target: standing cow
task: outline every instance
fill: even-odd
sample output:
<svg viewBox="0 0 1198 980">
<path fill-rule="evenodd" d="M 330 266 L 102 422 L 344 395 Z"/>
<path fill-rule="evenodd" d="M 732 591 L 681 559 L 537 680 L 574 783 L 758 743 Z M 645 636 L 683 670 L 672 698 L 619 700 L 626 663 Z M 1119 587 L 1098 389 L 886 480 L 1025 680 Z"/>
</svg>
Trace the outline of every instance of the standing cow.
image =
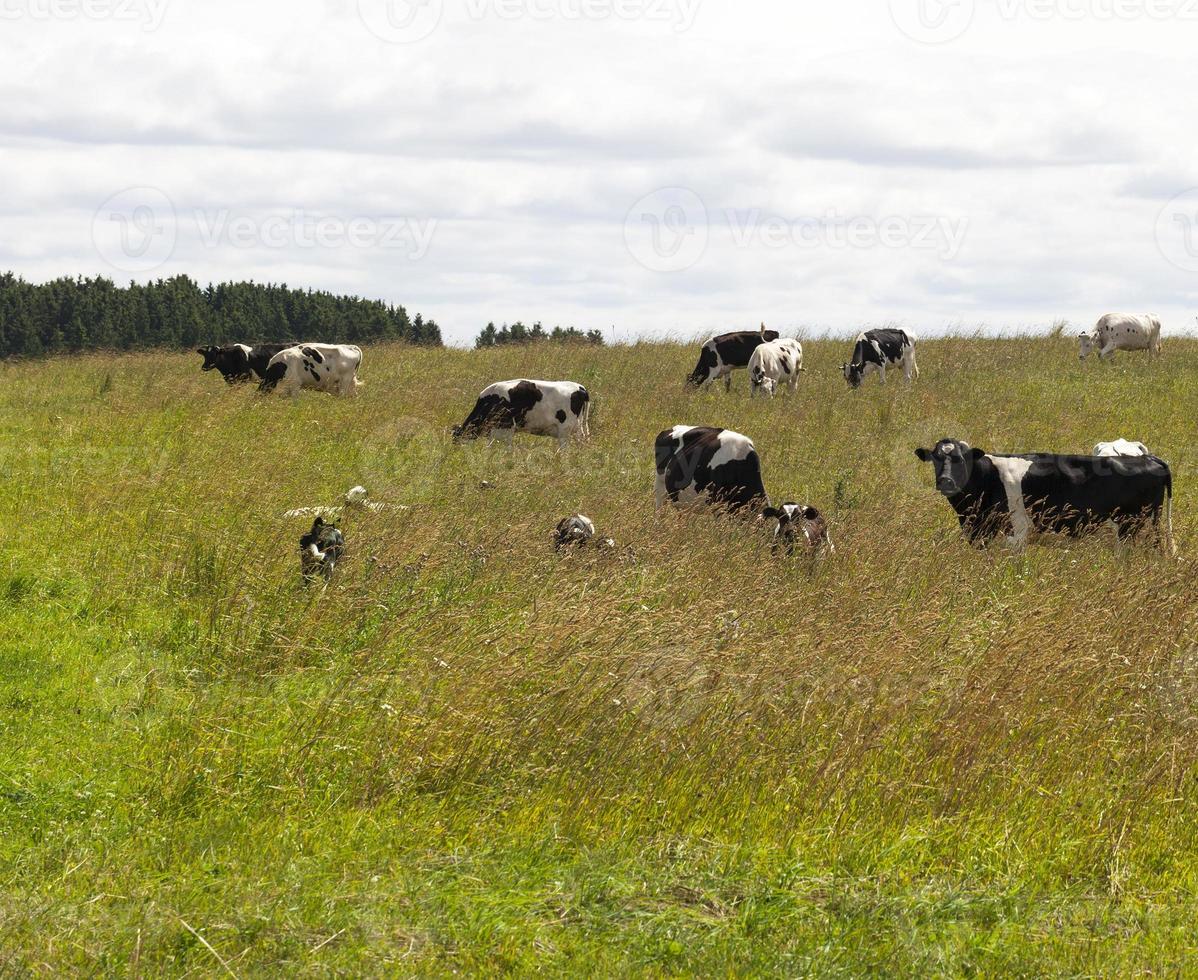
<svg viewBox="0 0 1198 980">
<path fill-rule="evenodd" d="M 761 344 L 754 350 L 749 363 L 750 387 L 751 397 L 755 397 L 759 391 L 764 391 L 766 395 L 773 397 L 779 384 L 785 382 L 792 392 L 796 389 L 803 362 L 803 351 L 801 343 L 796 339 L 781 339 Z"/>
<path fill-rule="evenodd" d="M 583 439 L 589 438 L 590 395 L 586 388 L 576 383 L 519 379 L 493 384 L 483 390 L 466 420 L 453 430 L 454 443 L 497 435 L 509 445 L 517 431 L 533 435 L 558 438 L 560 448 L 565 448 L 571 435 L 576 433 Z"/>
<path fill-rule="evenodd" d="M 348 345 L 308 344 L 287 349 L 275 355 L 270 361 L 258 390 L 264 393 L 276 391 L 296 397 L 301 389 L 311 389 L 339 396 L 354 396 L 362 385 L 356 376 L 362 361 L 362 352 L 359 347 Z"/>
<path fill-rule="evenodd" d="M 688 384 L 695 387 L 706 387 L 720 378 L 724 378 L 726 391 L 731 391 L 733 369 L 747 367 L 756 348 L 764 343 L 776 341 L 780 335 L 775 331 L 766 330 L 763 323 L 759 332 L 736 332 L 714 337 L 703 345 L 697 366 L 688 378 Z"/>
<path fill-rule="evenodd" d="M 763 485 L 760 460 L 753 442 L 742 434 L 729 430 L 707 427 L 676 426 L 659 434 L 655 443 L 656 471 L 655 499 L 658 511 L 668 501 L 678 505 L 706 503 L 732 511 L 745 509 L 760 510 L 770 505 Z"/>
<path fill-rule="evenodd" d="M 1162 351 L 1161 332 L 1162 326 L 1159 318 L 1154 315 L 1108 314 L 1100 319 L 1092 333 L 1083 332 L 1079 337 L 1079 356 L 1083 362 L 1093 350 L 1098 350 L 1100 360 L 1105 360 L 1118 351 L 1148 351 L 1150 356 L 1159 356 Z"/>
<path fill-rule="evenodd" d="M 960 440 L 944 439 L 931 449 L 916 449 L 917 458 L 935 467 L 937 489 L 949 500 L 969 541 L 982 545 L 1005 532 L 1012 547 L 1023 548 L 1033 531 L 1063 533 L 1078 536 L 1112 520 L 1120 538 L 1134 535 L 1151 522 L 1162 548 L 1173 554 L 1172 519 L 1173 484 L 1169 465 L 1155 456 L 1103 458 L 1036 453 L 1019 455 L 989 454 Z M 1162 541 L 1161 512 L 1167 512 Z"/>
<path fill-rule="evenodd" d="M 902 364 L 905 380 L 909 383 L 920 375 L 915 352 L 915 337 L 902 329 L 879 329 L 862 332 L 856 340 L 851 362 L 841 366 L 846 380 L 853 389 L 859 388 L 868 374 L 879 373 L 881 383 L 885 384 L 887 367 Z"/>
<path fill-rule="evenodd" d="M 201 369 L 204 373 L 216 369 L 228 384 L 250 381 L 255 375 L 260 379 L 264 378 L 266 370 L 271 359 L 280 352 L 295 345 L 291 343 L 251 345 L 239 344 L 220 346 L 207 346 L 196 350 L 205 359 Z"/>
</svg>

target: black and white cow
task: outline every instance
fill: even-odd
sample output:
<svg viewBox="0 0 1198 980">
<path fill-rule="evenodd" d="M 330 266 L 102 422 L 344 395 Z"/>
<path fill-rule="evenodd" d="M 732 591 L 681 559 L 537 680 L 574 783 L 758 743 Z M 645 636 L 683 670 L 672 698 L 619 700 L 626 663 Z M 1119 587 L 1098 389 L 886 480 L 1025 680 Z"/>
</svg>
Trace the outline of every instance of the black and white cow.
<svg viewBox="0 0 1198 980">
<path fill-rule="evenodd" d="M 851 362 L 841 366 L 843 374 L 850 387 L 855 389 L 861 386 L 866 375 L 877 372 L 883 385 L 886 379 L 886 371 L 889 366 L 902 365 L 906 381 L 910 382 L 919 376 L 919 369 L 916 362 L 914 337 L 902 329 L 878 329 L 864 332 L 857 337 Z"/>
<path fill-rule="evenodd" d="M 305 581 L 311 583 L 323 578 L 326 582 L 331 579 L 337 564 L 344 555 L 345 541 L 341 532 L 334 524 L 326 524 L 323 518 L 318 516 L 314 521 L 310 531 L 300 539 L 301 572 Z"/>
<path fill-rule="evenodd" d="M 735 332 L 715 337 L 703 344 L 697 366 L 688 378 L 688 384 L 695 387 L 706 387 L 722 377 L 725 381 L 726 392 L 731 390 L 733 370 L 747 367 L 756 348 L 763 343 L 775 341 L 779 336 L 778 331 L 766 330 L 763 323 L 760 331 Z"/>
<path fill-rule="evenodd" d="M 937 488 L 950 502 L 969 541 L 982 546 L 1001 534 L 1008 535 L 1008 543 L 1021 549 L 1033 532 L 1055 532 L 1079 536 L 1109 521 L 1114 523 L 1119 537 L 1133 536 L 1151 522 L 1160 545 L 1170 554 L 1174 551 L 1172 531 L 1172 477 L 1169 465 L 1155 456 L 1105 458 L 1037 453 L 1017 455 L 989 454 L 960 440 L 944 439 L 931 449 L 916 449 L 917 458 L 935 467 Z M 1166 519 L 1162 537 L 1162 511 L 1166 511 Z"/>
<path fill-rule="evenodd" d="M 270 360 L 259 389 L 263 394 L 278 390 L 282 394 L 295 396 L 303 389 L 312 389 L 339 396 L 354 396 L 362 385 L 357 376 L 363 357 L 361 349 L 353 345 L 306 344 L 289 348 L 278 353 Z"/>
<path fill-rule="evenodd" d="M 268 364 L 273 357 L 280 352 L 294 346 L 291 342 L 282 344 L 267 344 L 252 346 L 241 344 L 202 347 L 196 351 L 205 358 L 201 371 L 218 370 L 228 384 L 250 381 L 256 375 L 259 379 L 264 378 Z"/>
<path fill-rule="evenodd" d="M 575 514 L 559 522 L 555 530 L 553 538 L 555 550 L 560 551 L 571 548 L 582 548 L 593 545 L 606 550 L 614 549 L 615 541 L 610 538 L 597 539 L 595 525 L 587 515 Z"/>
<path fill-rule="evenodd" d="M 816 556 L 822 552 L 830 554 L 835 552 L 826 520 L 816 508 L 787 501 L 777 508 L 767 508 L 762 513 L 762 519 L 776 521 L 773 549 L 775 553 L 783 551 L 792 556 L 797 548 Z"/>
<path fill-rule="evenodd" d="M 1150 356 L 1160 356 L 1162 352 L 1161 330 L 1163 325 L 1156 315 L 1108 314 L 1100 318 L 1092 332 L 1083 332 L 1079 337 L 1079 357 L 1083 362 L 1093 350 L 1097 350 L 1100 360 L 1106 360 L 1118 351 L 1148 351 Z"/>
<path fill-rule="evenodd" d="M 803 370 L 803 351 L 801 343 L 796 339 L 787 338 L 760 344 L 753 353 L 749 361 L 750 388 L 751 398 L 761 391 L 773 398 L 779 384 L 786 382 L 791 392 L 796 391 L 799 375 Z"/>
<path fill-rule="evenodd" d="M 760 510 L 770 505 L 763 483 L 760 460 L 752 440 L 741 434 L 730 430 L 708 427 L 676 426 L 660 433 L 655 442 L 656 470 L 655 500 L 658 510 L 668 501 L 681 507 L 704 502 L 733 512 L 744 509 Z"/>
<path fill-rule="evenodd" d="M 582 440 L 589 438 L 590 395 L 586 388 L 577 383 L 516 379 L 491 385 L 482 391 L 474 407 L 464 422 L 453 430 L 454 443 L 498 436 L 510 446 L 515 432 L 558 438 L 560 448 L 566 447 L 571 435 L 577 433 Z"/>
</svg>

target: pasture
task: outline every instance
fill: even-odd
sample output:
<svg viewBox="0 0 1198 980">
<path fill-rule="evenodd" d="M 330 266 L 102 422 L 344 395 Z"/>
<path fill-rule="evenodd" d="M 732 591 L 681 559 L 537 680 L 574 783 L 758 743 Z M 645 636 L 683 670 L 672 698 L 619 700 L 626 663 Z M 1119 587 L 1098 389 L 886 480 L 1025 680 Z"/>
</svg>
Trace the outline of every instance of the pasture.
<svg viewBox="0 0 1198 980">
<path fill-rule="evenodd" d="M 266 398 L 200 373 L 197 355 L 89 356 L 0 365 L 0 726 L 0 973 L 37 976 L 545 974 L 1092 975 L 1181 973 L 1194 954 L 1198 882 L 1198 500 L 1198 341 L 1167 339 L 1163 361 L 1132 355 L 1081 365 L 1073 339 L 922 340 L 919 382 L 849 390 L 839 372 L 851 344 L 810 340 L 797 395 L 751 401 L 743 370 L 731 394 L 685 390 L 695 345 L 551 346 L 478 352 L 366 347 L 359 398 Z M 1096 539 L 1047 541 L 1020 554 L 970 548 L 913 450 L 948 435 L 990 450 L 1085 452 L 1099 439 L 1139 438 L 1174 466 L 1178 560 Z M 771 557 L 768 535 L 741 522 L 653 511 L 653 437 L 672 423 L 730 426 L 755 440 L 771 497 L 812 502 L 828 516 L 838 552 L 815 569 Z M 517 436 L 515 448 L 449 442 L 484 385 L 513 376 L 577 380 L 593 393 L 592 440 L 558 454 L 554 441 Z M 394 508 L 345 520 L 348 554 L 327 592 L 301 585 L 296 545 L 308 522 L 282 519 L 289 508 L 336 502 L 355 483 Z M 617 549 L 555 556 L 549 538 L 558 520 L 580 509 Z"/>
</svg>

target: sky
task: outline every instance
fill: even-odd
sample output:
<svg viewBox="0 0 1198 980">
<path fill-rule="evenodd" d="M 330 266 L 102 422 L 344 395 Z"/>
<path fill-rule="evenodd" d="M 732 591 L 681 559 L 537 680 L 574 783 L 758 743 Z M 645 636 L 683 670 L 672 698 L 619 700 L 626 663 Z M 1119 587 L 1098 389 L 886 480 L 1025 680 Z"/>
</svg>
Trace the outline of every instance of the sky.
<svg viewBox="0 0 1198 980">
<path fill-rule="evenodd" d="M 489 320 L 600 329 L 614 342 L 645 336 L 690 337 L 763 323 L 786 332 L 842 333 L 893 322 L 926 336 L 949 330 L 1037 331 L 1062 318 L 1082 329 L 1107 311 L 1158 312 L 1168 332 L 1193 331 L 1198 310 L 1198 160 L 1192 108 L 1197 0 L 569 0 L 0 0 L 0 266 L 33 281 L 79 275 L 141 281 L 185 273 L 201 282 L 255 279 L 380 298 L 437 320 L 448 343 L 468 344 Z"/>
</svg>

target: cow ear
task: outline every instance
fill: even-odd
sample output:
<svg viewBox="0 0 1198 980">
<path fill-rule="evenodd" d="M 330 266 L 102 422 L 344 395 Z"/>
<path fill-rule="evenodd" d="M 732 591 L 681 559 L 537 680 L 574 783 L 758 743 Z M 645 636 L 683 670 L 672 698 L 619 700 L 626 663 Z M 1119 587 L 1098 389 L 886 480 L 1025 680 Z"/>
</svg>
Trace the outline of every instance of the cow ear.
<svg viewBox="0 0 1198 980">
<path fill-rule="evenodd" d="M 925 463 L 931 462 L 933 454 L 931 450 L 923 448 L 916 448 L 915 453 L 916 457 L 921 461 Z"/>
<path fill-rule="evenodd" d="M 974 448 L 972 451 L 971 456 L 974 462 L 978 461 L 985 457 L 986 453 L 980 449 Z"/>
<path fill-rule="evenodd" d="M 803 511 L 803 515 L 806 520 L 813 521 L 819 519 L 820 515 L 818 510 L 811 506 L 806 506 Z"/>
<path fill-rule="evenodd" d="M 781 515 L 780 511 L 772 507 L 768 507 L 762 511 L 761 516 L 765 519 L 778 519 Z"/>
</svg>

